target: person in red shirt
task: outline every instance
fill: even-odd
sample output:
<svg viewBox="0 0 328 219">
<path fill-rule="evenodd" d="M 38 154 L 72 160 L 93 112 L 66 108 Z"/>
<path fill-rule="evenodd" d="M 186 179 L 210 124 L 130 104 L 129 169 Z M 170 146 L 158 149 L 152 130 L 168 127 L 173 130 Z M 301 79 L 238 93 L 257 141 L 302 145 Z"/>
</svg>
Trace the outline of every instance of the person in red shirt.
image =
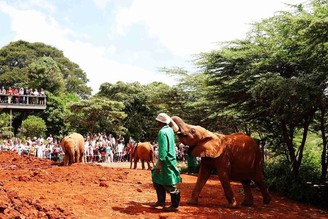
<svg viewBox="0 0 328 219">
<path fill-rule="evenodd" d="M 8 96 L 8 104 L 11 104 L 12 98 L 12 96 L 13 92 L 11 87 L 9 87 L 6 92 L 6 93 Z"/>
<path fill-rule="evenodd" d="M 17 88 L 13 88 L 12 92 L 13 94 L 13 103 L 19 103 L 19 98 L 20 100 L 19 93 L 19 92 Z"/>
</svg>

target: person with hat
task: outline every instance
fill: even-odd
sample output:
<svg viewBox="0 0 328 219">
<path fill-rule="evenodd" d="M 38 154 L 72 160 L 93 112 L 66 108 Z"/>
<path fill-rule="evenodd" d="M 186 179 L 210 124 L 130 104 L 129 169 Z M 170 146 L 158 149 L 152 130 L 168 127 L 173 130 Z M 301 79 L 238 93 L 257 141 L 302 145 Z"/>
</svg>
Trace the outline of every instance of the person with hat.
<svg viewBox="0 0 328 219">
<path fill-rule="evenodd" d="M 164 113 L 160 113 L 156 118 L 156 120 L 160 129 L 158 133 L 157 139 L 158 145 L 158 159 L 155 166 L 152 170 L 152 179 L 154 187 L 156 191 L 157 197 L 157 202 L 150 203 L 150 206 L 155 207 L 162 206 L 164 211 L 169 212 L 173 212 L 177 211 L 180 204 L 180 193 L 176 185 L 176 184 L 181 183 L 181 179 L 179 169 L 177 168 L 177 164 L 175 148 L 175 141 L 174 130 L 168 124 L 172 124 L 172 119 L 168 115 Z M 165 208 L 166 192 L 170 193 L 171 199 L 171 205 Z M 174 129 L 176 128 L 173 126 Z"/>
</svg>

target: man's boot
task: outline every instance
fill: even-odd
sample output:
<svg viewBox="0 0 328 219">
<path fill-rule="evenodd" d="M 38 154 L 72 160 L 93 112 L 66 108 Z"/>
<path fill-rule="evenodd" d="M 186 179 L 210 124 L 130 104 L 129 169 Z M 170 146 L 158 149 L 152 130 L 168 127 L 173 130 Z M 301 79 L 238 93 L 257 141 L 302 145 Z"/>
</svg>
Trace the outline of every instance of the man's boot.
<svg viewBox="0 0 328 219">
<path fill-rule="evenodd" d="M 176 193 L 170 193 L 171 197 L 171 206 L 169 207 L 164 207 L 163 210 L 167 212 L 174 212 L 178 211 L 178 208 L 180 204 L 180 192 Z"/>
<path fill-rule="evenodd" d="M 165 204 L 166 196 L 166 191 L 163 186 L 160 185 L 156 183 L 153 184 L 156 191 L 157 197 L 157 202 L 154 202 L 150 203 L 150 206 L 153 207 L 163 206 L 164 208 Z"/>
</svg>

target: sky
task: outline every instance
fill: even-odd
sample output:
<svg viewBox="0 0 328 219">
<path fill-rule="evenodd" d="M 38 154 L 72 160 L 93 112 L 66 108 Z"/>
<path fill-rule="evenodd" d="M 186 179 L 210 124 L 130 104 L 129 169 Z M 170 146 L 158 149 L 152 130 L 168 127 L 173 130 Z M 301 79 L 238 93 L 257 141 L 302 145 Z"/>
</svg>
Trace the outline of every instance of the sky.
<svg viewBox="0 0 328 219">
<path fill-rule="evenodd" d="M 63 51 L 64 55 L 79 66 L 86 74 L 89 80 L 88 84 L 93 90 L 93 94 L 97 93 L 100 85 L 106 82 L 114 84 L 119 81 L 129 83 L 137 81 L 143 84 L 159 81 L 171 85 L 175 83 L 174 79 L 159 70 L 161 68 L 172 68 L 179 67 L 191 73 L 196 73 L 197 69 L 193 62 L 194 55 L 212 50 L 219 49 L 220 42 L 244 39 L 251 28 L 251 24 L 273 16 L 278 12 L 289 10 L 286 4 L 295 4 L 304 3 L 304 0 L 168 0 L 0 0 L 0 49 L 13 41 L 22 40 L 30 42 L 41 42 Z"/>
</svg>

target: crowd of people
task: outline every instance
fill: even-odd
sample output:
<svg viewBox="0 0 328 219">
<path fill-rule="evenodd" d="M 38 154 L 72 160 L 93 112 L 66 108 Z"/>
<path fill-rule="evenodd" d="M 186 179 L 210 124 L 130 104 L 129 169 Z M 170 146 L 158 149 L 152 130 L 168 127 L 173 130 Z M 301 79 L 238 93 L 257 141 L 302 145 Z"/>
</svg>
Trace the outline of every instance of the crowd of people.
<svg viewBox="0 0 328 219">
<path fill-rule="evenodd" d="M 105 133 L 89 134 L 85 136 L 85 160 L 90 163 L 95 162 L 103 162 L 107 163 L 114 162 L 128 162 L 130 157 L 131 150 L 135 141 L 131 137 L 126 143 L 122 134 L 115 138 L 112 134 L 106 135 Z M 34 156 L 40 158 L 50 159 L 56 161 L 62 161 L 64 155 L 60 143 L 60 139 L 56 139 L 50 134 L 47 138 L 32 138 L 28 137 L 25 139 L 16 138 L 7 140 L 7 139 L 0 141 L 0 151 L 14 151 L 21 155 L 25 155 Z M 182 162 L 187 162 L 187 147 L 180 143 L 176 144 L 176 151 L 177 161 Z M 152 144 L 154 148 L 154 153 L 156 160 L 158 157 L 158 144 L 155 140 Z"/>
<path fill-rule="evenodd" d="M 36 87 L 35 89 L 29 88 L 27 86 L 19 88 L 13 87 L 9 87 L 6 89 L 3 85 L 0 91 L 0 103 L 17 104 L 41 104 L 41 105 L 45 104 L 45 97 L 46 95 L 44 90 L 42 87 L 39 91 Z"/>
</svg>

